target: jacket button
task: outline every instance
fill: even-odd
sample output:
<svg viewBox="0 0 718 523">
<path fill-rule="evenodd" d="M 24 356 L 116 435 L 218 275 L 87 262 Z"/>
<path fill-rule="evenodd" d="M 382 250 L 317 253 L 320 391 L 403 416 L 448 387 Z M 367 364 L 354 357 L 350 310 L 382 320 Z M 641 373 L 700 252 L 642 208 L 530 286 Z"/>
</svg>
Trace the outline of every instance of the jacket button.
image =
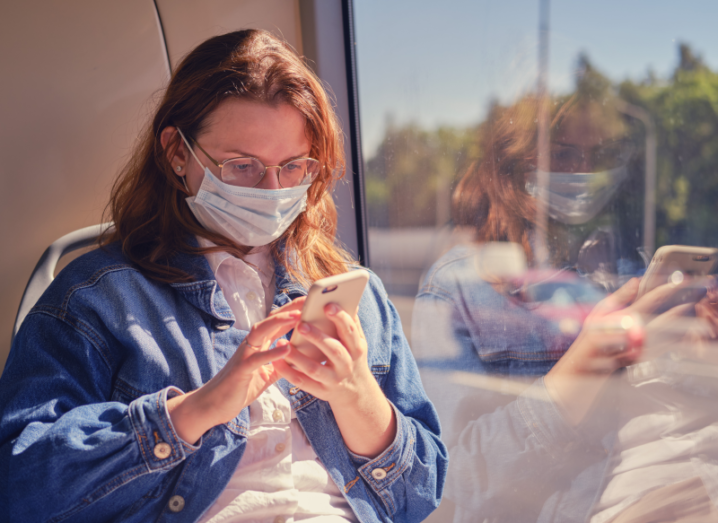
<svg viewBox="0 0 718 523">
<path fill-rule="evenodd" d="M 154 448 L 154 455 L 159 459 L 165 459 L 171 455 L 172 449 L 170 445 L 164 442 L 159 442 Z"/>
<path fill-rule="evenodd" d="M 383 480 L 387 475 L 387 471 L 382 468 L 375 468 L 371 473 L 372 477 L 377 480 Z"/>
<path fill-rule="evenodd" d="M 216 325 L 216 329 L 219 330 L 223 331 L 229 329 L 230 327 L 230 325 L 226 323 L 220 323 Z"/>
<path fill-rule="evenodd" d="M 282 411 L 278 409 L 275 409 L 273 413 L 273 419 L 278 422 L 284 418 Z"/>
<path fill-rule="evenodd" d="M 183 497 L 179 495 L 175 495 L 170 498 L 168 505 L 169 511 L 176 513 L 182 511 L 185 505 L 185 501 Z"/>
</svg>

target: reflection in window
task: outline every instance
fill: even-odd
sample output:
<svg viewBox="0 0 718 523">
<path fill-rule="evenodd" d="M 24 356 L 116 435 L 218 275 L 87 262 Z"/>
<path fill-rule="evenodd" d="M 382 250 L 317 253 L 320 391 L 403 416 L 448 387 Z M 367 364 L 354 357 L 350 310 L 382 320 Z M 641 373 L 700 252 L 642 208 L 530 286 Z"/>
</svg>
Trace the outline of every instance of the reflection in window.
<svg viewBox="0 0 718 523">
<path fill-rule="evenodd" d="M 484 98 L 485 110 L 471 123 L 426 122 L 386 115 L 382 134 L 365 156 L 371 264 L 383 279 L 403 321 L 427 389 L 438 410 L 452 458 L 445 500 L 432 521 L 589 521 L 593 523 L 639 521 L 718 521 L 717 445 L 711 435 L 716 429 L 718 298 L 715 281 L 700 270 L 639 297 L 639 282 L 655 250 L 662 245 L 718 246 L 718 73 L 697 48 L 679 41 L 674 44 L 678 59 L 672 70 L 661 75 L 652 70 L 619 77 L 592 56 L 602 56 L 606 43 L 573 54 L 571 83 L 554 82 L 548 95 L 540 98 L 531 82 L 520 90 L 496 82 L 496 92 Z M 484 39 L 484 47 L 451 48 L 444 56 L 457 67 L 456 79 L 442 73 L 448 91 L 454 92 L 474 54 L 495 52 Z M 548 115 L 548 147 L 544 154 L 537 146 L 541 114 Z M 369 86 L 374 63 L 360 61 L 360 80 Z M 451 111 L 452 99 L 436 94 L 431 103 Z M 536 255 L 539 239 L 549 246 L 546 261 Z M 412 99 L 424 84 L 417 80 L 405 97 Z M 549 215 L 546 226 L 536 217 L 541 204 Z M 362 51 L 362 16 L 358 16 L 359 55 Z M 361 99 L 370 110 L 377 96 Z M 566 24 L 567 8 L 555 15 Z M 400 59 L 386 46 L 388 61 Z"/>
</svg>

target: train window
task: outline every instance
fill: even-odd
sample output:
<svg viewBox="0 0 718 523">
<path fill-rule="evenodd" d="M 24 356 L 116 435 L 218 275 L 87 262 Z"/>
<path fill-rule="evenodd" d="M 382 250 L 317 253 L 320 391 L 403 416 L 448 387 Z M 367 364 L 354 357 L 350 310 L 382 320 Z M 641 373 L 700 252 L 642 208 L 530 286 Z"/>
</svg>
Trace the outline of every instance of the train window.
<svg viewBox="0 0 718 523">
<path fill-rule="evenodd" d="M 718 236 L 718 44 L 713 28 L 718 6 L 708 2 L 658 3 L 648 1 L 581 3 L 554 0 L 417 2 L 408 0 L 369 0 L 354 3 L 370 266 L 382 277 L 417 358 L 425 388 L 437 407 L 451 456 L 445 500 L 431 521 L 518 520 L 615 522 L 717 518 L 715 482 L 710 474 L 718 449 L 708 436 L 714 428 L 714 407 L 718 386 L 715 264 Z"/>
</svg>

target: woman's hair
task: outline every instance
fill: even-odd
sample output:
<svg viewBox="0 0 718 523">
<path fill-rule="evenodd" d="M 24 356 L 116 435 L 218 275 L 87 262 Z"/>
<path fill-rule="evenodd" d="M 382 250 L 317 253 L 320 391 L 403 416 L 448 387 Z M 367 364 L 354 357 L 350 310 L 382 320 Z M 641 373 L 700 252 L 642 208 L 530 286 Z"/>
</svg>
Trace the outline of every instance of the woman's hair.
<svg viewBox="0 0 718 523">
<path fill-rule="evenodd" d="M 537 225 L 536 215 L 537 209 L 535 200 L 526 190 L 526 174 L 536 170 L 538 159 L 537 151 L 539 107 L 541 102 L 535 96 L 526 96 L 510 107 L 493 106 L 486 121 L 478 130 L 478 140 L 482 158 L 473 162 L 459 182 L 452 196 L 452 220 L 456 226 L 472 227 L 475 231 L 475 239 L 480 242 L 499 241 L 515 242 L 522 246 L 529 262 L 533 261 L 533 251 L 530 238 Z M 561 100 L 546 100 L 550 117 L 550 129 L 555 130 L 561 123 L 568 110 L 576 104 L 576 96 Z"/>
<path fill-rule="evenodd" d="M 102 244 L 120 240 L 125 255 L 149 277 L 164 282 L 188 281 L 192 277 L 168 263 L 172 256 L 180 252 L 199 254 L 222 250 L 242 258 L 251 249 L 205 229 L 196 220 L 185 200 L 190 195 L 169 163 L 181 142 L 177 132 L 165 150 L 160 141 L 161 131 L 168 126 L 180 128 L 188 138 L 199 136 L 209 116 L 227 98 L 238 98 L 269 104 L 290 104 L 306 118 L 306 132 L 311 144 L 310 156 L 319 160 L 322 169 L 308 191 L 307 207 L 281 237 L 271 244 L 271 252 L 286 269 L 290 277 L 305 285 L 317 279 L 346 271 L 351 258 L 345 250 L 335 245 L 337 214 L 330 192 L 336 179 L 343 174 L 345 164 L 342 133 L 329 99 L 320 81 L 289 45 L 265 31 L 245 30 L 213 37 L 200 45 L 186 56 L 173 75 L 149 128 L 113 188 L 106 212 L 115 223 L 115 230 L 102 239 Z M 205 238 L 216 244 L 216 248 L 205 249 L 194 246 L 193 235 Z"/>
</svg>

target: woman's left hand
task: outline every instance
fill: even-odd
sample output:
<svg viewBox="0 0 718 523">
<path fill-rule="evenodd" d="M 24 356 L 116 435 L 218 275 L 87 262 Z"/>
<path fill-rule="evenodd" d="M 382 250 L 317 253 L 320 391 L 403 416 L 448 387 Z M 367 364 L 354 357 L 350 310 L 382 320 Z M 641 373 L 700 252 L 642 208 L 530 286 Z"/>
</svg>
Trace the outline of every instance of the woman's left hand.
<svg viewBox="0 0 718 523">
<path fill-rule="evenodd" d="M 325 365 L 320 363 L 302 353 L 292 346 L 289 354 L 284 359 L 274 363 L 275 370 L 283 377 L 306 392 L 330 404 L 346 444 L 351 451 L 364 456 L 374 457 L 381 453 L 395 438 L 396 422 L 393 410 L 369 368 L 367 356 L 368 352 L 367 342 L 358 318 L 350 315 L 336 304 L 331 303 L 324 307 L 325 314 L 336 326 L 339 339 L 334 339 L 308 323 L 302 323 L 297 327 L 306 340 L 314 344 L 327 358 Z"/>
</svg>

